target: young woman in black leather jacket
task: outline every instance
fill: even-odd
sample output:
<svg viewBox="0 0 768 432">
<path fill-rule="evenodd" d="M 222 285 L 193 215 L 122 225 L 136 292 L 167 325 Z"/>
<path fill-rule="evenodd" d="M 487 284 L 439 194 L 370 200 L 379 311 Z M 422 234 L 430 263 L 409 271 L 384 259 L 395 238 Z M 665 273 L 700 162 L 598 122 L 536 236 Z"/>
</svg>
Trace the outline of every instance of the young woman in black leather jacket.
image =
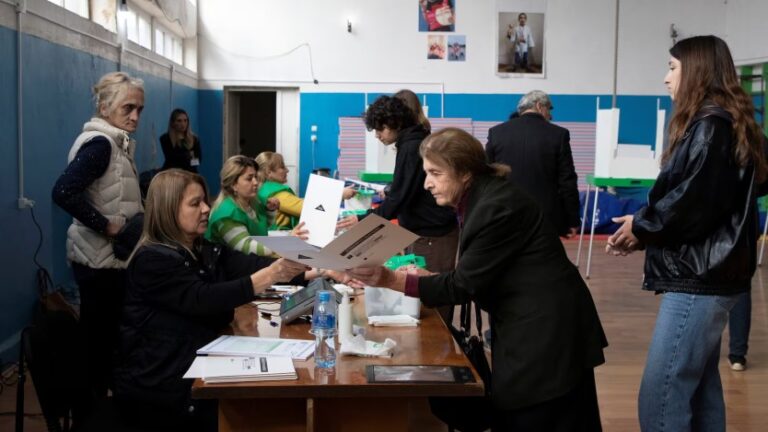
<svg viewBox="0 0 768 432">
<path fill-rule="evenodd" d="M 700 430 L 705 424 L 708 430 L 725 430 L 725 410 L 718 366 L 722 333 L 733 305 L 750 290 L 756 261 L 757 217 L 755 202 L 757 184 L 765 179 L 766 169 L 760 132 L 754 120 L 754 108 L 748 95 L 741 89 L 730 52 L 725 42 L 715 36 L 699 36 L 679 41 L 670 51 L 671 57 L 665 83 L 675 104 L 675 110 L 669 124 L 669 146 L 662 159 L 662 169 L 649 195 L 648 206 L 634 214 L 614 219 L 621 227 L 608 241 L 607 252 L 623 256 L 637 249 L 646 248 L 643 288 L 663 295 L 641 385 L 639 399 L 639 418 L 642 431 L 673 431 Z"/>
</svg>

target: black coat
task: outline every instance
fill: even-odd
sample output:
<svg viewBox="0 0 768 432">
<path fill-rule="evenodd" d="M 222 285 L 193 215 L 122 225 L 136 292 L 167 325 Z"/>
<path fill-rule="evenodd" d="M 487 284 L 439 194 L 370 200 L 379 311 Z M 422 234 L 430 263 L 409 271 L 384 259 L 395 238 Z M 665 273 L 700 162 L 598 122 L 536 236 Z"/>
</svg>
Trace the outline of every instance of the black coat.
<svg viewBox="0 0 768 432">
<path fill-rule="evenodd" d="M 250 274 L 271 264 L 274 259 L 245 254 L 203 241 L 202 249 L 195 258 L 185 248 L 174 248 L 163 245 L 144 245 L 137 250 L 127 269 L 127 291 L 120 333 L 119 353 L 115 377 L 115 395 L 117 399 L 140 403 L 172 411 L 184 410 L 189 402 L 192 380 L 181 379 L 193 361 L 197 350 L 220 335 L 233 319 L 234 308 L 252 301 L 254 297 Z M 293 281 L 303 283 L 303 276 Z"/>
<path fill-rule="evenodd" d="M 540 206 L 544 214 L 554 225 L 560 235 L 567 233 L 568 228 L 580 226 L 579 203 L 577 180 L 570 145 L 570 135 L 568 130 L 549 122 L 539 114 L 527 113 L 496 126 L 489 130 L 486 152 L 490 162 L 504 163 L 511 167 L 509 178 L 534 198 Z"/>
<path fill-rule="evenodd" d="M 671 157 L 664 165 L 649 195 L 649 204 L 635 213 L 632 230 L 634 235 L 646 245 L 644 290 L 726 295 L 749 291 L 756 266 L 756 245 L 758 234 L 756 202 L 757 187 L 753 177 L 753 167 L 738 168 L 734 156 L 733 132 L 730 115 L 719 107 L 707 107 L 692 121 Z"/>
<path fill-rule="evenodd" d="M 386 219 L 392 219 L 397 218 L 399 225 L 421 236 L 430 237 L 439 237 L 447 234 L 455 228 L 456 224 L 455 213 L 449 208 L 438 206 L 432 194 L 424 189 L 425 173 L 423 169 L 423 161 L 419 153 L 419 146 L 428 133 L 420 124 L 398 131 L 396 161 L 393 179 L 390 190 L 381 205 L 368 213 L 374 213 Z"/>
<path fill-rule="evenodd" d="M 194 142 L 191 150 L 182 145 L 174 147 L 167 132 L 160 137 L 160 141 L 165 160 L 161 170 L 173 168 L 177 168 L 196 173 L 198 172 L 198 167 L 192 165 L 192 159 L 196 158 L 199 164 L 202 158 L 201 153 L 201 148 L 199 140 L 197 136 L 193 136 Z"/>
<path fill-rule="evenodd" d="M 459 261 L 455 271 L 419 279 L 419 296 L 426 306 L 458 304 L 473 300 L 489 313 L 492 332 L 492 399 L 498 409 L 506 410 L 519 408 L 553 399 L 563 395 L 580 382 L 586 370 L 604 362 L 603 349 L 607 342 L 590 294 L 578 271 L 569 260 L 559 238 L 549 224 L 545 223 L 538 205 L 523 191 L 505 179 L 486 177 L 473 178 L 466 200 L 466 207 L 460 239 Z"/>
</svg>

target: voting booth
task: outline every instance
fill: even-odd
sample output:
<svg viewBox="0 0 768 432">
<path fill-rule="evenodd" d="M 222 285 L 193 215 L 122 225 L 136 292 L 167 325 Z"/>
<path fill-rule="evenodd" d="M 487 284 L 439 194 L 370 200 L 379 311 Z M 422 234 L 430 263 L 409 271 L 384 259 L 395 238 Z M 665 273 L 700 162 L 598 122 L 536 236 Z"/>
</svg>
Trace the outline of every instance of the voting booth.
<svg viewBox="0 0 768 432">
<path fill-rule="evenodd" d="M 599 109 L 599 97 L 596 102 L 598 106 L 596 120 L 594 177 L 605 178 L 655 179 L 658 175 L 664 146 L 665 110 L 660 108 L 660 103 L 657 99 L 655 140 L 654 144 L 622 144 L 618 142 L 620 113 L 620 108 Z"/>
</svg>

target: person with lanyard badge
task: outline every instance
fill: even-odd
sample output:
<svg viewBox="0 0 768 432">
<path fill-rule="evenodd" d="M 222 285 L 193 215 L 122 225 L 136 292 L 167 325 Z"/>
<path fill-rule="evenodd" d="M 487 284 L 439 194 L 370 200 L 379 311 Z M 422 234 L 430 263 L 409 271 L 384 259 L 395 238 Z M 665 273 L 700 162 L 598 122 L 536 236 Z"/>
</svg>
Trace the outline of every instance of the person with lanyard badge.
<svg viewBox="0 0 768 432">
<path fill-rule="evenodd" d="M 160 141 L 165 160 L 161 170 L 173 168 L 178 168 L 197 173 L 201 160 L 201 147 L 199 139 L 196 135 L 192 133 L 188 113 L 182 109 L 178 108 L 172 111 L 169 121 L 168 131 L 160 137 Z"/>
</svg>

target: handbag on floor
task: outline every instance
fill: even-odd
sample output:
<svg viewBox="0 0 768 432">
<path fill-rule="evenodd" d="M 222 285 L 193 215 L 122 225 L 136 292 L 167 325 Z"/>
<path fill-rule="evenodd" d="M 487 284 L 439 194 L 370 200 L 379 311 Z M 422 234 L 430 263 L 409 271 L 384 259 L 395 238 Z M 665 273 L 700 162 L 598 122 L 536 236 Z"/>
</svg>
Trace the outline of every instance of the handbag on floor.
<svg viewBox="0 0 768 432">
<path fill-rule="evenodd" d="M 487 360 L 484 348 L 481 311 L 478 305 L 474 304 L 476 319 L 477 335 L 471 335 L 472 313 L 472 302 L 461 305 L 460 329 L 456 329 L 453 325 L 453 307 L 449 313 L 448 326 L 454 338 L 462 349 L 484 382 L 485 392 L 484 396 L 470 397 L 433 397 L 429 399 L 431 410 L 435 416 L 448 425 L 449 430 L 458 430 L 462 432 L 481 432 L 490 428 L 492 419 L 491 386 L 491 370 Z"/>
</svg>

